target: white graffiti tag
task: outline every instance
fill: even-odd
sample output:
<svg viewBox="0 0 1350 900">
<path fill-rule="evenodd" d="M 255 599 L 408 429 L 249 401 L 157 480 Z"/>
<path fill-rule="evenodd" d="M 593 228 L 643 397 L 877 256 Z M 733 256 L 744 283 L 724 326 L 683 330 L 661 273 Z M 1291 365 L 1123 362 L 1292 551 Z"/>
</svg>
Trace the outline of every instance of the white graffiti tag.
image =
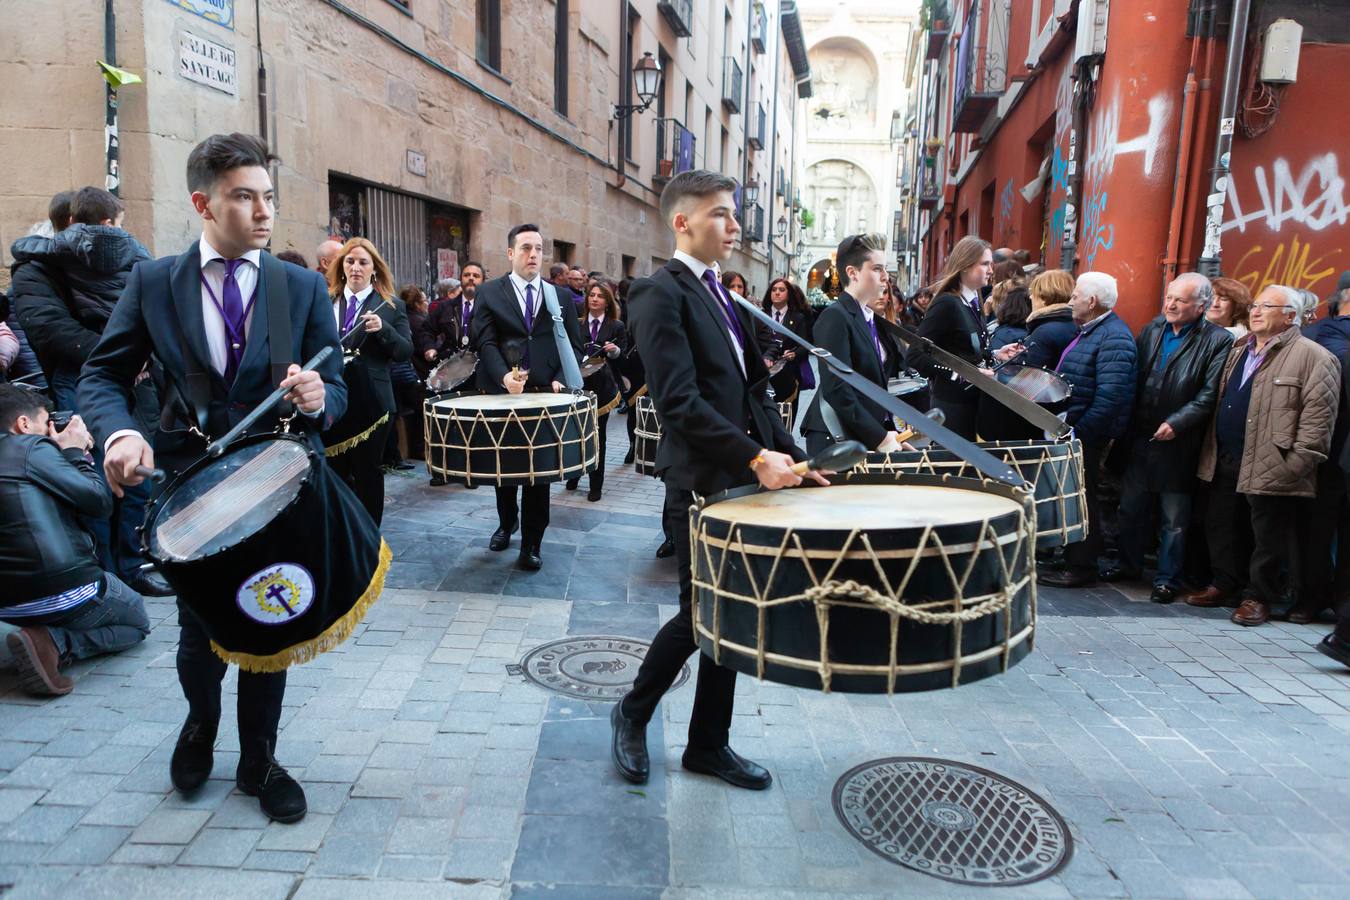
<svg viewBox="0 0 1350 900">
<path fill-rule="evenodd" d="M 1227 199 L 1233 215 L 1223 224 L 1222 231 L 1228 231 L 1235 228 L 1244 233 L 1248 224 L 1260 221 L 1269 232 L 1279 233 L 1286 222 L 1293 222 L 1314 231 L 1321 231 L 1333 225 L 1345 225 L 1350 219 L 1350 210 L 1345 199 L 1345 181 L 1339 173 L 1337 156 L 1333 151 L 1309 160 L 1296 179 L 1288 161 L 1281 157 L 1273 163 L 1269 177 L 1264 166 L 1253 167 L 1253 179 L 1259 199 L 1259 207 L 1244 213 L 1234 177 L 1229 179 Z"/>
<path fill-rule="evenodd" d="M 1125 140 L 1120 139 L 1121 106 L 1119 95 L 1115 96 L 1096 118 L 1093 124 L 1087 164 L 1087 173 L 1098 178 L 1112 172 L 1118 157 L 1134 153 L 1143 153 L 1143 173 L 1145 177 L 1151 176 L 1159 154 L 1163 147 L 1165 130 L 1171 110 L 1171 101 L 1167 96 L 1159 94 L 1148 101 L 1148 127 L 1143 133 Z"/>
</svg>

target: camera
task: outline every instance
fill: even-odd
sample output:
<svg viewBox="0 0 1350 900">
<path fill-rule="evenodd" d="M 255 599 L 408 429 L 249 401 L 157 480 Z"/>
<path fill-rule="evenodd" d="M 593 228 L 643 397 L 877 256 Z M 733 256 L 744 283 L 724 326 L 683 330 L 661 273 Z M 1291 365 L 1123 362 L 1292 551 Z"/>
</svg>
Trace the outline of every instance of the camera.
<svg viewBox="0 0 1350 900">
<path fill-rule="evenodd" d="M 49 419 L 55 429 L 58 433 L 64 430 L 69 424 L 75 414 L 72 410 L 57 410 L 50 413 Z"/>
</svg>

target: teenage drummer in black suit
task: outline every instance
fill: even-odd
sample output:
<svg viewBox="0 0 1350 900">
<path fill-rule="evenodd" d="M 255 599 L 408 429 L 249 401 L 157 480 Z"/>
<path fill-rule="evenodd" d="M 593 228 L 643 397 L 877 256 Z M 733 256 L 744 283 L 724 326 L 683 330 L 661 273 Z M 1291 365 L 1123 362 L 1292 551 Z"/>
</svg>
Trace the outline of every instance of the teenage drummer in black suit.
<svg viewBox="0 0 1350 900">
<path fill-rule="evenodd" d="M 602 281 L 594 280 L 587 285 L 584 302 L 584 319 L 580 322 L 585 357 L 604 356 L 606 361 L 602 368 L 584 379 L 584 388 L 596 394 L 598 405 L 597 421 L 599 465 L 589 475 L 588 501 L 596 502 L 601 499 L 604 480 L 607 443 L 607 430 L 610 412 L 618 406 L 621 400 L 617 370 L 617 361 L 628 345 L 627 329 L 620 317 L 619 305 L 610 287 Z M 567 490 L 575 490 L 580 479 L 569 479 L 566 483 Z"/>
<path fill-rule="evenodd" d="M 508 274 L 483 284 L 476 293 L 471 332 L 479 358 L 479 383 L 484 392 L 519 394 L 526 391 L 565 391 L 561 358 L 544 292 L 552 292 L 562 316 L 569 342 L 566 352 L 577 354 L 581 345 L 575 303 L 557 296 L 556 289 L 539 277 L 545 247 L 538 225 L 523 224 L 513 227 L 508 234 L 507 258 L 512 269 Z M 499 526 L 490 539 L 489 548 L 494 551 L 505 550 L 518 527 L 521 532 L 520 567 L 534 571 L 542 567 L 541 542 L 549 521 L 550 484 L 496 487 Z M 520 353 L 518 370 L 506 357 L 514 350 Z"/>
<path fill-rule="evenodd" d="M 882 339 L 873 305 L 882 297 L 887 277 L 883 235 L 861 234 L 846 237 L 836 252 L 836 266 L 846 279 L 846 287 L 834 302 L 821 311 L 814 324 L 815 343 L 883 389 L 888 385 L 887 366 L 894 367 L 894 347 Z M 804 417 L 802 429 L 810 453 L 818 452 L 837 438 L 858 440 L 871 450 L 899 449 L 894 421 L 881 406 L 856 391 L 826 368 L 821 375 L 821 384 Z"/>
<path fill-rule="evenodd" d="M 353 237 L 345 243 L 327 273 L 333 316 L 341 335 L 357 331 L 345 341 L 344 350 L 355 354 L 344 370 L 345 380 L 367 379 L 371 390 L 354 392 L 340 430 L 355 436 L 327 449 L 329 466 L 351 487 L 377 525 L 381 523 L 384 504 L 383 452 L 398 409 L 389 369 L 390 363 L 410 361 L 413 347 L 405 303 L 395 296 L 391 271 L 372 243 L 365 238 Z"/>
<path fill-rule="evenodd" d="M 665 482 L 667 516 L 672 527 L 679 574 L 679 612 L 661 628 L 637 674 L 634 687 L 612 710 L 612 755 L 620 775 L 635 783 L 644 783 L 650 774 L 645 728 L 688 657 L 696 651 L 691 620 L 691 554 L 688 510 L 696 493 L 706 496 L 731 487 L 757 483 L 771 490 L 801 483 L 790 466 L 806 456 L 794 445 L 765 389 L 768 374 L 750 316 L 735 304 L 717 279 L 712 265 L 730 256 L 741 228 L 735 218 L 734 180 L 716 172 L 698 170 L 678 174 L 665 186 L 660 203 L 662 218 L 674 229 L 677 249 L 669 263 L 650 277 L 635 281 L 630 296 L 630 325 L 648 367 L 650 395 L 664 427 L 655 465 Z M 734 699 L 735 673 L 700 655 L 695 699 L 683 764 L 689 770 L 714 775 L 743 788 L 766 789 L 772 776 L 762 767 L 737 755 L 728 745 Z"/>
<path fill-rule="evenodd" d="M 338 335 L 324 281 L 318 274 L 279 261 L 266 252 L 274 216 L 274 192 L 267 165 L 273 160 L 264 142 L 248 134 L 213 135 L 190 152 L 186 176 L 193 206 L 202 220 L 202 235 L 183 254 L 138 264 L 79 380 L 79 399 L 90 429 L 106 449 L 104 470 L 115 495 L 142 481 L 135 468 L 161 466 L 173 477 L 205 454 L 203 432 L 219 438 L 280 384 L 299 413 L 290 426 L 306 434 L 316 452 L 323 452 L 317 435 L 344 413 L 347 391 L 340 377 L 341 357 L 335 351 L 316 371 L 300 372 L 300 365 L 273 363 L 272 356 L 305 361 L 324 347 L 337 347 Z M 240 671 L 238 681 L 239 762 L 235 780 L 241 792 L 258 796 L 263 813 L 276 821 L 296 822 L 307 812 L 304 792 L 273 757 L 286 680 L 285 671 L 263 674 Z M 228 666 L 214 654 L 202 623 L 180 597 L 177 672 L 189 709 L 169 766 L 173 785 L 183 793 L 193 792 L 209 779 L 221 709 L 221 682 Z M 163 364 L 166 401 L 153 451 L 131 409 L 132 385 L 152 356 Z M 273 354 L 268 315 L 278 300 L 289 324 L 289 345 Z M 259 431 L 277 427 L 277 414 L 269 411 L 259 423 Z"/>
<path fill-rule="evenodd" d="M 814 389 L 816 384 L 807 354 L 761 325 L 760 340 L 765 349 L 777 344 L 777 351 L 771 351 L 765 362 L 771 364 L 781 359 L 786 365 L 770 379 L 776 402 L 791 403 L 791 421 L 796 424 L 800 391 Z M 813 343 L 813 319 L 805 295 L 799 286 L 784 278 L 776 278 L 770 284 L 761 302 L 762 310 L 808 342 Z"/>
</svg>

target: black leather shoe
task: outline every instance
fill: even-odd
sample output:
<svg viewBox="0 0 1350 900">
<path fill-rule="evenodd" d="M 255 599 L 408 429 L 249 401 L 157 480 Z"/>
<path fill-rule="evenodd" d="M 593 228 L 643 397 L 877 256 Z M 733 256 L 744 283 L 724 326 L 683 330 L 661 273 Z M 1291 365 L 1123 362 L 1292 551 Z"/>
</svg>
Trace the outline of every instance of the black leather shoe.
<svg viewBox="0 0 1350 900">
<path fill-rule="evenodd" d="M 622 700 L 615 703 L 611 711 L 612 737 L 612 757 L 619 774 L 628 781 L 635 784 L 645 784 L 649 776 L 649 760 L 646 742 L 645 727 L 625 717 L 621 708 Z"/>
<path fill-rule="evenodd" d="M 682 758 L 682 765 L 687 770 L 720 778 L 733 786 L 754 790 L 765 790 L 772 785 L 772 776 L 765 768 L 741 757 L 728 747 L 723 747 L 717 750 L 697 750 L 687 747 Z"/>
<path fill-rule="evenodd" d="M 185 794 L 195 792 L 209 777 L 213 767 L 213 747 L 216 736 L 215 729 L 189 719 L 184 725 L 171 759 L 170 772 L 172 783 L 177 790 Z"/>
<path fill-rule="evenodd" d="M 439 474 L 434 474 L 430 477 L 429 484 L 431 486 L 443 486 L 447 484 L 446 478 Z"/>
<path fill-rule="evenodd" d="M 571 491 L 577 490 L 579 482 L 579 479 L 572 478 L 574 479 L 566 479 L 565 486 L 566 490 Z"/>
<path fill-rule="evenodd" d="M 655 552 L 655 557 L 661 559 L 668 558 L 674 555 L 675 551 L 673 540 L 665 539 Z"/>
<path fill-rule="evenodd" d="M 509 545 L 511 536 L 518 529 L 518 525 L 513 525 L 508 529 L 504 527 L 500 527 L 492 534 L 489 544 L 489 549 L 495 552 L 499 552 L 506 549 Z"/>
<path fill-rule="evenodd" d="M 1153 588 L 1149 598 L 1151 602 L 1161 604 L 1170 604 L 1174 602 L 1178 595 L 1177 589 L 1168 585 L 1160 585 Z"/>
<path fill-rule="evenodd" d="M 542 560 L 539 545 L 522 545 L 517 563 L 518 567 L 525 570 L 536 571 L 542 568 Z"/>
<path fill-rule="evenodd" d="M 1039 584 L 1062 588 L 1077 588 L 1096 586 L 1097 580 L 1092 573 L 1066 569 L 1059 571 L 1052 570 L 1038 573 L 1037 578 Z"/>
<path fill-rule="evenodd" d="M 624 458 L 623 463 L 626 464 L 632 464 L 635 459 L 635 448 L 630 447 Z"/>
<path fill-rule="evenodd" d="M 156 573 L 149 571 L 143 573 L 128 585 L 142 596 L 155 597 L 166 597 L 175 595 L 175 589 Z"/>
<path fill-rule="evenodd" d="M 602 496 L 601 488 L 593 487 L 588 490 L 587 499 L 590 502 L 598 502 Z"/>
<path fill-rule="evenodd" d="M 1109 566 L 1104 568 L 1100 572 L 1100 579 L 1105 582 L 1111 583 L 1137 580 L 1141 577 L 1141 573 L 1136 571 L 1132 571 L 1120 566 Z"/>
<path fill-rule="evenodd" d="M 1331 631 L 1316 646 L 1320 652 L 1346 667 L 1350 667 L 1350 643 L 1338 637 L 1335 633 Z"/>
<path fill-rule="evenodd" d="M 270 819 L 282 823 L 293 823 L 303 819 L 307 811 L 307 803 L 302 787 L 273 759 L 269 757 L 259 762 L 246 762 L 241 759 L 237 772 L 236 784 L 241 793 L 258 798 L 262 812 Z"/>
<path fill-rule="evenodd" d="M 398 471 L 412 471 L 417 467 L 405 460 L 394 464 L 393 468 Z"/>
</svg>

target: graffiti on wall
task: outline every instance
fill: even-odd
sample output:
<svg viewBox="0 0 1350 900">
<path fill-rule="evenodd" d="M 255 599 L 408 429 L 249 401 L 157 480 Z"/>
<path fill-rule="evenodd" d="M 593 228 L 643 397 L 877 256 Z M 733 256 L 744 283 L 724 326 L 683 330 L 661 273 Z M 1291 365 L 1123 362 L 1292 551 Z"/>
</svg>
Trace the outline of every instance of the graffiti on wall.
<svg viewBox="0 0 1350 900">
<path fill-rule="evenodd" d="M 1005 241 L 1012 236 L 1013 224 L 1013 215 L 1015 191 L 1012 179 L 1008 178 L 1000 194 L 999 200 L 998 225 L 997 232 Z"/>
<path fill-rule="evenodd" d="M 1272 283 L 1317 291 L 1336 275 L 1344 232 L 1333 234 L 1327 232 L 1350 224 L 1350 212 L 1336 152 L 1327 152 L 1310 158 L 1300 166 L 1281 156 L 1268 165 L 1252 166 L 1249 182 L 1239 186 L 1240 173 L 1233 174 L 1227 186 L 1227 207 L 1229 214 L 1222 227 L 1222 233 L 1236 232 L 1236 240 L 1229 238 L 1226 256 L 1236 250 L 1238 261 L 1231 273 L 1255 294 Z"/>
</svg>

